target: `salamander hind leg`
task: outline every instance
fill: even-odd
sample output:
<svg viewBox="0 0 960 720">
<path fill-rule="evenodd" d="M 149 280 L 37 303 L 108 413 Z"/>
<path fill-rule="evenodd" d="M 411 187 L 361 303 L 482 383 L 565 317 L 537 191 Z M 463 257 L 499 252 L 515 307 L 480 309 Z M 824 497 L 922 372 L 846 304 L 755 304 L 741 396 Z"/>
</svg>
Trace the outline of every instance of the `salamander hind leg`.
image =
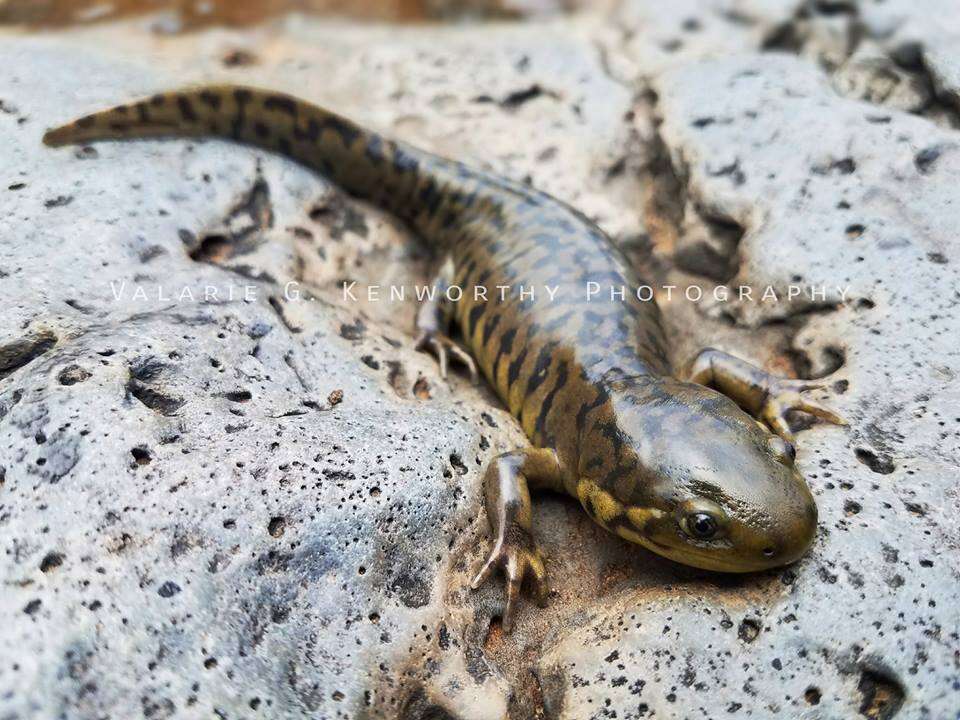
<svg viewBox="0 0 960 720">
<path fill-rule="evenodd" d="M 448 334 L 450 323 L 450 316 L 445 299 L 448 283 L 443 277 L 438 277 L 431 286 L 433 293 L 428 295 L 419 308 L 416 320 L 417 337 L 416 350 L 433 352 L 437 359 L 441 377 L 446 378 L 450 358 L 459 362 L 469 371 L 471 382 L 475 384 L 480 380 L 475 361 L 471 355 L 451 339 Z"/>
<path fill-rule="evenodd" d="M 729 354 L 712 348 L 707 348 L 699 353 L 690 364 L 686 376 L 688 380 L 711 387 L 728 396 L 756 418 L 766 423 L 777 435 L 790 442 L 794 439 L 786 418 L 787 413 L 792 410 L 803 411 L 834 424 L 847 425 L 846 421 L 829 407 L 806 397 L 801 393 L 824 387 L 824 383 L 814 381 L 798 380 L 777 377 L 747 362 Z"/>
<path fill-rule="evenodd" d="M 543 557 L 535 543 L 532 533 L 532 513 L 529 486 L 555 488 L 559 487 L 561 474 L 558 457 L 552 449 L 532 448 L 499 455 L 487 467 L 483 483 L 487 515 L 494 538 L 492 548 L 486 561 L 472 582 L 473 589 L 478 589 L 499 567 L 506 577 L 506 601 L 501 623 L 505 632 L 511 631 L 522 584 L 525 579 L 530 583 L 538 604 L 543 606 L 549 593 Z"/>
</svg>

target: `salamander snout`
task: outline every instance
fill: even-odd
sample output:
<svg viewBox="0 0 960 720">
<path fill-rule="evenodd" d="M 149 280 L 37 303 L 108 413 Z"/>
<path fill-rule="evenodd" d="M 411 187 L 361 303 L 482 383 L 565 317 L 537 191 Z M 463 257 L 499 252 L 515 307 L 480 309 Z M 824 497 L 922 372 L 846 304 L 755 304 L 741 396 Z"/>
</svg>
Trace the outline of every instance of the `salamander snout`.
<svg viewBox="0 0 960 720">
<path fill-rule="evenodd" d="M 792 448 L 785 442 L 767 444 L 762 436 L 755 442 L 737 441 L 736 437 L 727 437 L 722 445 L 713 443 L 710 435 L 704 433 L 694 455 L 689 441 L 674 453 L 688 453 L 683 464 L 676 463 L 668 469 L 693 480 L 676 480 L 663 486 L 674 491 L 669 513 L 645 527 L 646 537 L 656 552 L 689 565 L 726 572 L 750 572 L 788 565 L 802 557 L 813 543 L 817 526 L 817 509 L 812 493 L 794 465 Z M 713 448 L 723 448 L 716 454 L 712 454 Z"/>
<path fill-rule="evenodd" d="M 815 537 L 818 518 L 817 509 L 812 497 L 809 497 L 806 502 L 800 502 L 793 506 L 788 513 L 783 514 L 777 527 L 768 535 L 768 542 L 760 549 L 760 554 L 772 566 L 786 565 L 797 560 L 805 554 L 812 544 Z"/>
</svg>

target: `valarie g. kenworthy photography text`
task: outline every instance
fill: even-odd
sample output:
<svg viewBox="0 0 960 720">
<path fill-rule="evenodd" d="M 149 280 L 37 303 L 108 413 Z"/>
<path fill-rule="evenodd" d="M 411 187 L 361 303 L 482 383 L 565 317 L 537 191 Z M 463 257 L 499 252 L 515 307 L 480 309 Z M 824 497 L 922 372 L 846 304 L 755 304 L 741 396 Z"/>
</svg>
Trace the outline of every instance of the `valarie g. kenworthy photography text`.
<svg viewBox="0 0 960 720">
<path fill-rule="evenodd" d="M 814 284 L 789 284 L 784 286 L 739 284 L 721 285 L 643 284 L 634 287 L 590 281 L 581 284 L 553 285 L 464 285 L 436 283 L 401 285 L 362 284 L 356 281 L 343 281 L 337 287 L 339 299 L 345 304 L 358 303 L 393 303 L 447 301 L 456 303 L 466 299 L 476 302 L 504 302 L 513 298 L 522 302 L 561 302 L 574 299 L 593 303 L 637 301 L 643 302 L 685 300 L 692 302 L 741 302 L 775 303 L 784 302 L 819 303 L 845 303 L 851 290 L 849 286 Z M 136 303 L 256 302 L 261 296 L 277 294 L 256 283 L 190 284 L 177 285 L 160 283 L 150 284 L 111 281 L 108 288 L 114 301 Z M 311 302 L 314 298 L 300 282 L 292 281 L 282 284 L 282 295 L 286 302 Z"/>
</svg>

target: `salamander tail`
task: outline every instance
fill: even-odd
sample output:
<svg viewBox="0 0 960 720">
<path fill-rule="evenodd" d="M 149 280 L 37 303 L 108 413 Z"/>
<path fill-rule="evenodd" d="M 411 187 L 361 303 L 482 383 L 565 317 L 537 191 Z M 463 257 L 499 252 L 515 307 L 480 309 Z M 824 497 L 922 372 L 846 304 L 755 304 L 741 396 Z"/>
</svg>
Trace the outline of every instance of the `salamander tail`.
<svg viewBox="0 0 960 720">
<path fill-rule="evenodd" d="M 224 85 L 193 88 L 161 94 L 84 116 L 68 124 L 49 130 L 42 139 L 47 146 L 55 146 L 113 139 L 198 136 L 227 138 L 285 155 L 323 174 L 352 194 L 368 200 L 409 220 L 415 194 L 425 185 L 449 182 L 455 177 L 452 163 L 385 138 L 325 109 L 279 92 L 238 86 Z"/>
</svg>

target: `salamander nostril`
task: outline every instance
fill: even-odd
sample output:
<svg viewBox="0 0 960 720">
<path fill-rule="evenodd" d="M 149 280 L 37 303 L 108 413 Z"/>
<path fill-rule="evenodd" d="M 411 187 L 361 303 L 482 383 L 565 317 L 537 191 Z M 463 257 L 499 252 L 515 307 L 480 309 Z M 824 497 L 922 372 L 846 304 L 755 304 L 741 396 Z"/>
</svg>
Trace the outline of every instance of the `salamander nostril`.
<svg viewBox="0 0 960 720">
<path fill-rule="evenodd" d="M 772 547 L 767 547 L 762 550 L 763 555 L 769 558 L 769 557 L 773 557 L 775 553 L 775 549 Z"/>
</svg>

